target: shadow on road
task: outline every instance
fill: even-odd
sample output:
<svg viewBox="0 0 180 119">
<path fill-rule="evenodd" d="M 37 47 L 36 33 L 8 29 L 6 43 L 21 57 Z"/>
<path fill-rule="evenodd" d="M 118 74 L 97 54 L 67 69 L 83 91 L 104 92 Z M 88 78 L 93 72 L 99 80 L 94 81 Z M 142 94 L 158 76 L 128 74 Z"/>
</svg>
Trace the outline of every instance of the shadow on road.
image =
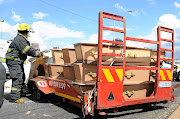
<svg viewBox="0 0 180 119">
<path fill-rule="evenodd" d="M 167 107 L 162 106 L 158 106 L 142 105 L 134 105 L 132 106 L 127 106 L 119 109 L 119 112 L 114 112 L 116 113 L 110 112 L 108 112 L 107 115 L 103 116 L 99 115 L 96 115 L 92 117 L 93 116 L 86 116 L 87 119 L 102 119 L 115 118 L 119 118 L 124 116 L 136 114 L 146 112 L 157 110 L 160 110 L 165 108 Z M 81 108 L 75 106 L 68 103 L 62 101 L 62 99 L 56 96 L 52 95 L 51 96 L 47 96 L 43 98 L 44 99 L 40 101 L 36 101 L 34 102 L 45 103 L 50 103 L 61 108 L 65 110 L 69 113 L 71 113 L 78 116 L 78 118 L 73 118 L 76 119 L 82 119 L 83 117 L 82 111 Z M 34 101 L 32 95 L 26 95 L 27 98 L 33 101 Z M 5 99 L 9 99 L 9 95 L 7 95 L 9 94 L 5 95 Z"/>
</svg>

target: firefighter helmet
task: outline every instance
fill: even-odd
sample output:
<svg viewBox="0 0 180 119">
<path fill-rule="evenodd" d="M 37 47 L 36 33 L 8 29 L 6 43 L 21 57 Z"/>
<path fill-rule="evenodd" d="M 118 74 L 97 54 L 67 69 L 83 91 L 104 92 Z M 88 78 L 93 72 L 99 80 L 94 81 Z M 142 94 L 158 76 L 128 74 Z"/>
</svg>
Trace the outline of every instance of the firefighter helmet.
<svg viewBox="0 0 180 119">
<path fill-rule="evenodd" d="M 23 23 L 19 26 L 18 31 L 24 31 L 33 32 L 33 31 L 30 26 L 31 25 L 25 24 L 27 23 Z"/>
</svg>

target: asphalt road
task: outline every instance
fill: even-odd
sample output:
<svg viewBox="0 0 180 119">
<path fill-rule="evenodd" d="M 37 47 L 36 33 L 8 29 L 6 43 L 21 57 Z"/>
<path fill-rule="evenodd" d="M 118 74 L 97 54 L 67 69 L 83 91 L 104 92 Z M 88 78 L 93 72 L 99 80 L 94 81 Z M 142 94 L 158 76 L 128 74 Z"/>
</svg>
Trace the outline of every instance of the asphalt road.
<svg viewBox="0 0 180 119">
<path fill-rule="evenodd" d="M 5 100 L 3 105 L 1 109 L 0 110 L 0 119 L 77 119 L 82 118 L 82 114 L 81 109 L 67 103 L 63 103 L 62 100 L 55 98 L 51 98 L 52 101 L 40 102 L 35 102 L 30 99 L 32 98 L 28 96 L 28 97 L 23 98 L 25 99 L 25 103 L 23 104 L 9 103 L 8 100 Z M 176 87 L 178 88 L 175 88 L 175 100 L 174 102 L 170 102 L 166 104 L 159 104 L 156 106 L 141 106 L 137 108 L 138 107 L 128 107 L 131 109 L 125 109 L 120 112 L 113 113 L 109 113 L 105 116 L 101 116 L 89 117 L 87 118 L 101 119 L 99 118 L 106 119 L 156 119 L 168 119 L 168 118 L 180 104 L 180 87 Z M 173 82 L 173 85 L 180 84 L 180 82 Z M 8 98 L 8 95 L 6 95 L 6 98 Z"/>
</svg>

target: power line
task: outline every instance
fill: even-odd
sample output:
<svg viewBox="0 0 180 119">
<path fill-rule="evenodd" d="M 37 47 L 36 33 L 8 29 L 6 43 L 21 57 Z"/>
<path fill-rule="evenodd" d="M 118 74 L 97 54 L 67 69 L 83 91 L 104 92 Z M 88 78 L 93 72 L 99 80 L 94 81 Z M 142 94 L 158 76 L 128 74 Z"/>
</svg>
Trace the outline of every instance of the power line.
<svg viewBox="0 0 180 119">
<path fill-rule="evenodd" d="M 49 3 L 42 0 L 38 0 L 41 2 L 50 6 L 64 11 L 69 13 L 80 17 L 86 19 L 96 22 L 98 22 L 98 21 L 84 16 L 78 14 L 74 12 L 72 12 L 63 8 L 59 7 Z"/>
</svg>

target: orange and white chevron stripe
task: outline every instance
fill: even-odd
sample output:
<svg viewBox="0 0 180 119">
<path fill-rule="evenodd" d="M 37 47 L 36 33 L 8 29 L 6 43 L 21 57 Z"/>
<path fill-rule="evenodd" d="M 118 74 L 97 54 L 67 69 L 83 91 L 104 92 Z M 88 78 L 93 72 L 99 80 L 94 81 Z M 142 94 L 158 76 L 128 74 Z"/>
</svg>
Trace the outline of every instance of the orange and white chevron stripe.
<svg viewBox="0 0 180 119">
<path fill-rule="evenodd" d="M 160 80 L 163 81 L 171 81 L 172 79 L 172 77 L 171 70 L 160 70 Z"/>
</svg>

